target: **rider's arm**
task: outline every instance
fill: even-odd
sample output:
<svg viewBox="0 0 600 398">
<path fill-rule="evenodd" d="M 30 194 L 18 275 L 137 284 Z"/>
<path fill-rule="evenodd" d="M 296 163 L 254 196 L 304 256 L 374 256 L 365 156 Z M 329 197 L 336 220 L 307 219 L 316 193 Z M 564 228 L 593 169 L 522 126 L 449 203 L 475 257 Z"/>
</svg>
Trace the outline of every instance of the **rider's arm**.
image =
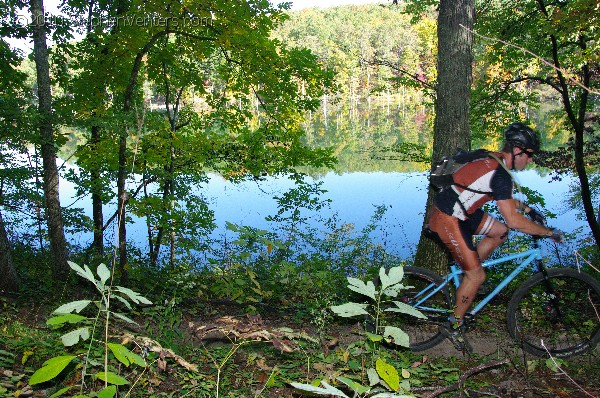
<svg viewBox="0 0 600 398">
<path fill-rule="evenodd" d="M 504 218 L 506 223 L 509 228 L 514 229 L 527 234 L 550 237 L 553 232 L 551 229 L 535 223 L 518 212 L 517 205 L 517 201 L 513 199 L 507 199 L 505 200 L 500 200 L 496 202 L 500 212 Z"/>
</svg>

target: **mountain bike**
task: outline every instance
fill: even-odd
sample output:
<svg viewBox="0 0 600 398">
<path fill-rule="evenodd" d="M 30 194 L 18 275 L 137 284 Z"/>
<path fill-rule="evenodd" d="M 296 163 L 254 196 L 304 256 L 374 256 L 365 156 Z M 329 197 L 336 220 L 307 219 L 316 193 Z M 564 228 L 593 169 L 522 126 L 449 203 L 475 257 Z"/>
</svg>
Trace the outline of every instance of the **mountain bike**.
<svg viewBox="0 0 600 398">
<path fill-rule="evenodd" d="M 524 351 L 540 357 L 550 356 L 561 358 L 581 354 L 590 350 L 600 341 L 600 282 L 588 274 L 577 269 L 567 268 L 545 268 L 538 237 L 533 237 L 530 249 L 486 261 L 481 265 L 486 269 L 498 264 L 518 261 L 518 265 L 467 313 L 464 320 L 466 331 L 473 327 L 477 314 L 521 273 L 530 268 L 534 274 L 516 288 L 507 306 L 507 321 L 509 334 Z M 436 346 L 446 338 L 440 326 L 448 323 L 448 315 L 453 312 L 453 295 L 450 290 L 459 287 L 462 271 L 457 264 L 449 260 L 450 272 L 442 277 L 427 269 L 411 266 L 405 266 L 403 284 L 406 288 L 396 300 L 409 304 L 426 315 L 426 319 L 420 319 L 396 313 L 387 313 L 384 323 L 400 327 L 409 335 L 410 346 L 413 351 L 420 351 Z"/>
</svg>

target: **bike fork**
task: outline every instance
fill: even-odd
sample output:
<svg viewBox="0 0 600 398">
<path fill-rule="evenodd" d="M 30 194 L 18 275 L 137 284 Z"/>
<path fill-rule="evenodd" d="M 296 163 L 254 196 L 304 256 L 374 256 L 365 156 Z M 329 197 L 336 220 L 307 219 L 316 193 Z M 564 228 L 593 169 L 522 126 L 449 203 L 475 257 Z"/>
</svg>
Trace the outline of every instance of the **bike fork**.
<svg viewBox="0 0 600 398">
<path fill-rule="evenodd" d="M 550 320 L 555 323 L 561 320 L 562 316 L 559 305 L 559 301 L 549 277 L 546 269 L 542 264 L 541 260 L 537 260 L 537 265 L 538 269 L 542 274 L 544 278 L 544 284 L 546 288 L 546 291 L 549 297 L 549 303 L 543 306 L 543 310 L 550 315 Z"/>
</svg>

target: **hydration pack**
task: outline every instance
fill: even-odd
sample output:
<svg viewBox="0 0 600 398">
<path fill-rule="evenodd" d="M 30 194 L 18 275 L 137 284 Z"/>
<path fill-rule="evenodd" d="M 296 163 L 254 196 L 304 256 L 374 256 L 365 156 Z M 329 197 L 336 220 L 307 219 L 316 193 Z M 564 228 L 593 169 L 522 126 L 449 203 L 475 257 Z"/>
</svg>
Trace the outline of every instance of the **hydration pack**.
<svg viewBox="0 0 600 398">
<path fill-rule="evenodd" d="M 466 164 L 478 160 L 490 157 L 490 152 L 484 149 L 477 149 L 479 150 L 469 151 L 460 150 L 453 156 L 446 156 L 434 164 L 430 173 L 429 178 L 430 184 L 434 189 L 439 190 L 449 187 L 453 185 L 458 185 L 454 181 L 453 175 Z"/>
</svg>

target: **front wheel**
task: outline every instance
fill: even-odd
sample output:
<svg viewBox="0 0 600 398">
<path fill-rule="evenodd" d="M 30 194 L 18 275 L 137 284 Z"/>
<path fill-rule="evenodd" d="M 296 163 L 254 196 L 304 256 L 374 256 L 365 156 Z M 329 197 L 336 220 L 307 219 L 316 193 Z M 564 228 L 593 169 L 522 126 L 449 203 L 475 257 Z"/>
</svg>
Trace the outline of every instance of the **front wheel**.
<svg viewBox="0 0 600 398">
<path fill-rule="evenodd" d="M 542 273 L 538 273 L 526 281 L 516 290 L 507 307 L 507 317 L 509 333 L 522 347 L 525 351 L 537 356 L 544 357 L 552 356 L 562 358 L 583 353 L 593 348 L 600 341 L 600 282 L 589 275 L 572 269 L 548 269 L 546 279 Z"/>
<path fill-rule="evenodd" d="M 451 306 L 447 286 L 440 287 L 443 283 L 443 279 L 431 271 L 419 267 L 405 266 L 402 284 L 407 288 L 400 291 L 399 296 L 392 299 L 412 306 L 421 311 L 428 319 L 421 319 L 395 312 L 384 312 L 381 321 L 381 325 L 398 327 L 408 334 L 411 351 L 421 351 L 436 346 L 446 337 L 439 330 L 440 322 L 446 322 Z"/>
</svg>

